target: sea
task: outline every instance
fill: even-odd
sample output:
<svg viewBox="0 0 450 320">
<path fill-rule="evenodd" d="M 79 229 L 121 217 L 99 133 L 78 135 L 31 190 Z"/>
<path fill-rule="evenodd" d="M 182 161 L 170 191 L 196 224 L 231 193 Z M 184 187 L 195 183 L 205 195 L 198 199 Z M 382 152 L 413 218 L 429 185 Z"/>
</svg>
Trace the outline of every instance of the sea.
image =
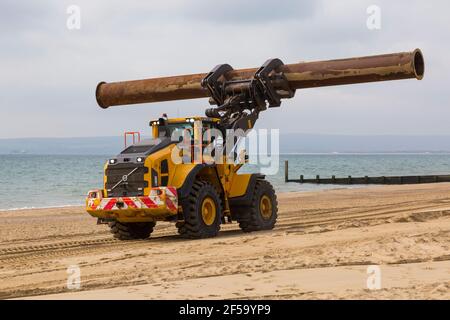
<svg viewBox="0 0 450 320">
<path fill-rule="evenodd" d="M 88 190 L 102 187 L 104 163 L 108 160 L 108 156 L 96 155 L 47 155 L 9 154 L 0 156 L 0 210 L 14 210 L 28 208 L 36 208 L 84 205 L 84 200 Z M 333 154 L 288 154 L 280 155 L 278 159 L 278 169 L 276 173 L 266 176 L 278 192 L 308 191 L 335 188 L 346 188 L 359 186 L 346 186 L 285 183 L 284 178 L 284 161 L 289 161 L 289 178 L 298 178 L 301 174 L 306 178 L 312 178 L 318 175 L 325 177 L 369 176 L 410 175 L 450 174 L 450 154 L 423 153 L 419 154 Z M 261 169 L 254 165 L 245 165 L 241 170 L 245 172 L 257 172 Z"/>
</svg>

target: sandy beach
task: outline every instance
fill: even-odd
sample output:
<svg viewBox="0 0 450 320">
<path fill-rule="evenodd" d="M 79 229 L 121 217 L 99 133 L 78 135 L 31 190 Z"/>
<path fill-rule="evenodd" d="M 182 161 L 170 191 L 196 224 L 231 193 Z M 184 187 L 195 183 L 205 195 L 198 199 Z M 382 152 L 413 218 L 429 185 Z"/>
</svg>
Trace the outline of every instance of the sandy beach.
<svg viewBox="0 0 450 320">
<path fill-rule="evenodd" d="M 175 226 L 169 223 L 159 223 L 149 240 L 122 242 L 113 239 L 107 226 L 98 224 L 80 207 L 22 210 L 0 212 L 0 298 L 53 299 L 450 299 L 450 182 L 425 185 L 386 186 L 313 192 L 279 194 L 279 219 L 275 230 L 246 234 L 242 233 L 236 224 L 226 224 L 217 238 L 201 240 L 186 240 L 178 238 Z M 69 290 L 67 286 L 67 268 L 72 265 L 79 266 L 81 273 L 81 288 Z M 371 290 L 367 288 L 368 266 L 374 265 L 380 269 L 381 289 Z"/>
</svg>

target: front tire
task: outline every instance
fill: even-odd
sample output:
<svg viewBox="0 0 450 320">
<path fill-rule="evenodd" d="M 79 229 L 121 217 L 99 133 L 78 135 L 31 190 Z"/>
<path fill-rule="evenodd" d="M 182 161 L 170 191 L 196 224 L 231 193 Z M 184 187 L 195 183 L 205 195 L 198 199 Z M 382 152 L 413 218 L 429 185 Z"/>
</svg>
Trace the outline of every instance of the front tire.
<svg viewBox="0 0 450 320">
<path fill-rule="evenodd" d="M 156 224 L 155 222 L 130 223 L 126 223 L 117 221 L 109 222 L 110 231 L 116 239 L 123 240 L 148 239 L 154 228 Z"/>
<path fill-rule="evenodd" d="M 240 207 L 238 210 L 237 220 L 241 229 L 245 232 L 250 232 L 264 230 L 269 230 L 273 229 L 276 223 L 278 210 L 278 204 L 276 195 L 272 185 L 267 180 L 257 179 L 251 202 L 248 206 Z"/>
<path fill-rule="evenodd" d="M 196 181 L 193 185 L 186 199 L 182 199 L 181 203 L 185 221 L 177 224 L 179 234 L 185 238 L 196 239 L 213 237 L 217 236 L 220 229 L 220 224 L 222 216 L 222 202 L 219 194 L 212 184 L 202 181 Z"/>
</svg>

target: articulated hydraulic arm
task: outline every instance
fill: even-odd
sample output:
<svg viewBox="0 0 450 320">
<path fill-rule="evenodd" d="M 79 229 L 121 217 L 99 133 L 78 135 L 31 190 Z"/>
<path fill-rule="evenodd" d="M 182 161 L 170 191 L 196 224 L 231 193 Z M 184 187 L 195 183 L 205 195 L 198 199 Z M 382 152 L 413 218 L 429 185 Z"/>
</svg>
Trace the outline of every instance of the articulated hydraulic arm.
<svg viewBox="0 0 450 320">
<path fill-rule="evenodd" d="M 201 82 L 202 87 L 208 90 L 210 95 L 209 101 L 211 105 L 217 105 L 217 107 L 207 109 L 205 113 L 209 117 L 221 118 L 221 126 L 225 129 L 241 129 L 245 131 L 254 127 L 255 123 L 258 118 L 259 112 L 272 107 L 280 107 L 282 98 L 292 98 L 295 93 L 295 89 L 290 88 L 289 83 L 284 74 L 280 69 L 285 64 L 279 59 L 269 59 L 257 70 L 252 78 L 248 79 L 228 80 L 226 74 L 234 69 L 228 64 L 217 65 L 211 72 L 206 75 Z"/>
</svg>

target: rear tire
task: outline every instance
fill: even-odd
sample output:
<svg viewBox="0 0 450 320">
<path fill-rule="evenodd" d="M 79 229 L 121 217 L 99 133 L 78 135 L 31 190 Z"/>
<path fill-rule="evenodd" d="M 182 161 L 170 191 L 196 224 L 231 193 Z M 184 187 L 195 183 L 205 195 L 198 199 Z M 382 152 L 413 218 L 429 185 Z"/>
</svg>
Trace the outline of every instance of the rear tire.
<svg viewBox="0 0 450 320">
<path fill-rule="evenodd" d="M 276 223 L 278 208 L 278 204 L 276 195 L 272 185 L 267 180 L 258 179 L 256 182 L 252 198 L 249 206 L 243 206 L 235 209 L 237 220 L 241 229 L 245 232 L 248 232 L 273 229 Z"/>
<path fill-rule="evenodd" d="M 187 197 L 181 201 L 184 217 L 185 221 L 177 223 L 178 231 L 181 236 L 185 238 L 196 239 L 213 237 L 217 236 L 220 229 L 220 224 L 222 216 L 222 202 L 219 194 L 212 184 L 204 181 L 196 181 L 193 185 Z"/>
<path fill-rule="evenodd" d="M 126 223 L 117 221 L 113 221 L 108 224 L 110 228 L 110 231 L 116 239 L 123 240 L 147 239 L 153 231 L 153 229 L 157 223 L 153 222 L 131 223 Z"/>
</svg>

